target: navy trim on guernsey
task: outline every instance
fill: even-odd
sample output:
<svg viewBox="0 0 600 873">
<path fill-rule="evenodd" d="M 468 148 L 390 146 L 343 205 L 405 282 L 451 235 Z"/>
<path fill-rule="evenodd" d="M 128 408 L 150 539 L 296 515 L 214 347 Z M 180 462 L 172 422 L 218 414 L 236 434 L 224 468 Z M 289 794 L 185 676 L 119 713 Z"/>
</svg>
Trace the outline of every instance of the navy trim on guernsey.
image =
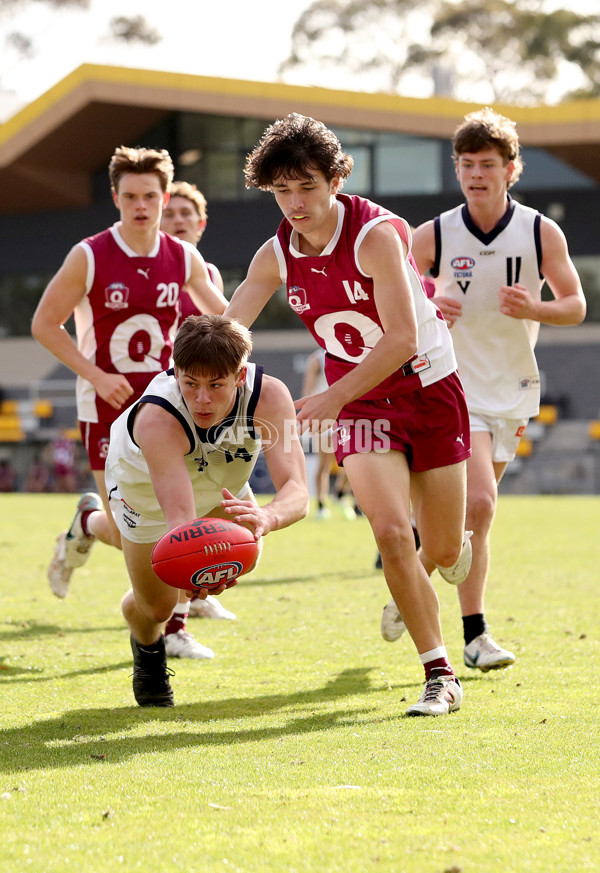
<svg viewBox="0 0 600 873">
<path fill-rule="evenodd" d="M 133 429 L 135 418 L 139 410 L 142 403 L 152 403 L 161 407 L 174 416 L 182 426 L 190 445 L 190 450 L 185 454 L 191 454 L 195 449 L 195 438 L 186 420 L 176 408 L 162 397 L 154 395 L 145 395 L 137 401 L 130 411 L 127 420 L 127 427 L 128 433 L 132 442 L 138 449 L 140 448 L 133 436 Z"/>
<path fill-rule="evenodd" d="M 544 275 L 541 271 L 541 266 L 543 254 L 541 240 L 541 220 L 542 216 L 539 212 L 535 217 L 534 222 L 534 237 L 537 256 L 538 271 L 540 279 L 544 279 Z"/>
<path fill-rule="evenodd" d="M 254 439 L 258 439 L 254 426 L 254 415 L 260 395 L 262 385 L 264 370 L 263 366 L 256 364 L 255 369 L 253 391 L 247 407 L 247 424 L 250 436 Z"/>
<path fill-rule="evenodd" d="M 468 210 L 467 204 L 463 204 L 462 209 L 462 217 L 465 225 L 471 234 L 485 245 L 491 244 L 496 238 L 508 225 L 514 213 L 515 203 L 509 194 L 507 196 L 508 204 L 505 212 L 501 219 L 490 232 L 484 233 L 473 221 Z"/>
<path fill-rule="evenodd" d="M 441 225 L 439 215 L 434 218 L 435 255 L 433 264 L 430 270 L 430 275 L 435 278 L 438 277 L 440 268 L 441 250 Z"/>
</svg>

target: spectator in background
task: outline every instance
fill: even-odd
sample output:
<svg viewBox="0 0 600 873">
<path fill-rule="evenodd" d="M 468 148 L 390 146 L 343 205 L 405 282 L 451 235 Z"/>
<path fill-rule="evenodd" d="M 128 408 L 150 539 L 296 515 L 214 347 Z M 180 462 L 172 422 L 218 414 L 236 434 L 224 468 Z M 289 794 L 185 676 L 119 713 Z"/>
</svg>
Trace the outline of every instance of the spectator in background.
<svg viewBox="0 0 600 873">
<path fill-rule="evenodd" d="M 17 478 L 16 471 L 9 459 L 0 459 L 0 492 L 7 493 L 16 491 Z"/>
<path fill-rule="evenodd" d="M 49 453 L 51 464 L 53 491 L 61 493 L 75 493 L 77 489 L 77 482 L 76 449 L 75 442 L 68 435 L 64 429 L 59 437 L 49 445 Z"/>
<path fill-rule="evenodd" d="M 51 490 L 50 477 L 50 470 L 48 466 L 39 456 L 35 456 L 30 463 L 25 483 L 24 491 L 28 493 L 46 493 Z"/>
</svg>

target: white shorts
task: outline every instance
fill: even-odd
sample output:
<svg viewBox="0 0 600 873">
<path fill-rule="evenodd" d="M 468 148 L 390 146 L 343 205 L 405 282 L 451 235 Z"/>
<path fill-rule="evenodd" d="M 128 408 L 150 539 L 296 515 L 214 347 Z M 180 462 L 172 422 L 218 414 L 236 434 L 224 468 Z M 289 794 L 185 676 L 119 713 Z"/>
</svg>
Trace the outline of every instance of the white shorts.
<svg viewBox="0 0 600 873">
<path fill-rule="evenodd" d="M 524 434 L 528 423 L 528 419 L 505 419 L 471 413 L 469 415 L 471 433 L 478 432 L 489 432 L 492 437 L 492 461 L 498 463 L 507 463 L 514 459 L 521 438 Z"/>
<path fill-rule="evenodd" d="M 145 516 L 126 503 L 121 496 L 116 485 L 107 481 L 109 487 L 109 504 L 116 524 L 122 536 L 132 542 L 142 544 L 154 544 L 168 531 L 164 518 L 159 520 Z M 218 500 L 212 507 L 196 507 L 196 517 L 209 517 L 211 511 L 220 508 Z M 248 483 L 235 495 L 241 499 L 254 500 L 253 493 Z"/>
</svg>

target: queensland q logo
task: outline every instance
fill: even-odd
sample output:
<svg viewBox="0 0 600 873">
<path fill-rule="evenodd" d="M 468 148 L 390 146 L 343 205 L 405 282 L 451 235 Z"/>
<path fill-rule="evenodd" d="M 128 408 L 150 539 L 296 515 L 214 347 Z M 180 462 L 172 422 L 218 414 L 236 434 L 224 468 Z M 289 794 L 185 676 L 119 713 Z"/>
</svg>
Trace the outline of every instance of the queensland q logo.
<svg viewBox="0 0 600 873">
<path fill-rule="evenodd" d="M 295 312 L 299 314 L 311 308 L 308 303 L 306 297 L 306 290 L 297 286 L 293 286 L 288 289 L 288 301 L 289 305 Z"/>
<path fill-rule="evenodd" d="M 475 261 L 473 258 L 465 256 L 455 258 L 451 261 L 451 265 L 454 270 L 464 271 L 472 269 L 475 265 Z"/>
<path fill-rule="evenodd" d="M 114 282 L 105 288 L 105 307 L 114 310 L 118 310 L 128 308 L 129 304 L 128 302 L 129 290 L 127 286 L 119 282 Z"/>
<path fill-rule="evenodd" d="M 227 561 L 227 562 L 215 564 L 201 569 L 197 571 L 191 576 L 190 580 L 193 585 L 198 588 L 211 588 L 230 583 L 236 579 L 243 569 L 243 565 L 237 561 Z"/>
</svg>

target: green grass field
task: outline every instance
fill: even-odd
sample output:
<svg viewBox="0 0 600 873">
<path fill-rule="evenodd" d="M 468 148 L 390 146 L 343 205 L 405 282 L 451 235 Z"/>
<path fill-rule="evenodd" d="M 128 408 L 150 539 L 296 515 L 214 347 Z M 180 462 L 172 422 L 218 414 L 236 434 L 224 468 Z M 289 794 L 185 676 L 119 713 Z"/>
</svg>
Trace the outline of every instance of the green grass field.
<svg viewBox="0 0 600 873">
<path fill-rule="evenodd" d="M 366 520 L 306 521 L 267 538 L 260 568 L 223 597 L 226 605 L 237 613 L 237 622 L 191 619 L 190 630 L 218 654 L 213 662 L 174 661 L 175 709 L 139 709 L 131 693 L 131 653 L 119 605 L 127 583 L 121 554 L 100 545 L 74 579 L 71 594 L 61 603 L 50 592 L 44 575 L 57 532 L 69 522 L 76 502 L 72 495 L 1 495 L 1 527 L 0 710 L 0 869 L 3 873 L 145 871 L 242 871 L 246 873 L 356 873 L 373 870 L 400 873 L 576 873 L 599 870 L 600 712 L 596 680 L 600 658 L 598 577 L 600 497 L 502 497 L 495 528 L 488 614 L 496 638 L 518 654 L 514 668 L 484 675 L 462 666 L 462 632 L 455 590 L 436 577 L 447 646 L 466 692 L 461 712 L 440 719 L 409 719 L 403 711 L 422 691 L 422 669 L 410 640 L 386 644 L 379 635 L 380 612 L 388 598 L 382 575 L 374 570 L 374 545 Z"/>
</svg>

